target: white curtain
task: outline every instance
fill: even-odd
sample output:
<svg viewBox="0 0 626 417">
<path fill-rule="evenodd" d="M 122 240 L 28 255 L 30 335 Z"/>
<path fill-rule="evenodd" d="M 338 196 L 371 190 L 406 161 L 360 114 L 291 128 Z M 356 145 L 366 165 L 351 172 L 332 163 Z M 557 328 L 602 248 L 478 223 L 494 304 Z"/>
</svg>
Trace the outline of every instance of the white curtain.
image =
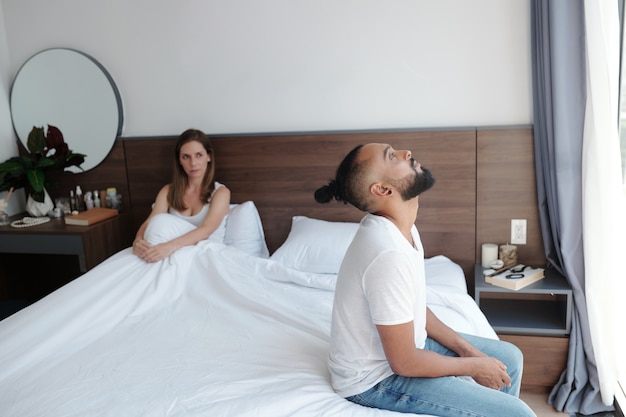
<svg viewBox="0 0 626 417">
<path fill-rule="evenodd" d="M 619 369 L 624 369 L 625 341 L 626 329 L 622 321 L 626 314 L 626 270 L 624 264 L 626 260 L 626 205 L 622 187 L 622 174 L 618 122 L 619 100 L 619 68 L 620 46 L 619 14 L 617 1 L 584 0 L 587 61 L 587 96 L 584 125 L 582 162 L 583 232 L 585 269 L 585 288 L 591 336 L 598 372 L 602 402 L 607 405 L 612 404 L 618 387 Z"/>
</svg>

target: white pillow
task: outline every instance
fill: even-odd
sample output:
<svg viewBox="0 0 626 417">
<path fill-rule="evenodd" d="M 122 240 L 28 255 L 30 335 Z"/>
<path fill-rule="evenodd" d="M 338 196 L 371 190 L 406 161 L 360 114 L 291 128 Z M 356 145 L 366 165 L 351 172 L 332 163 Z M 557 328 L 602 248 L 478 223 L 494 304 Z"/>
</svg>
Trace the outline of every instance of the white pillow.
<svg viewBox="0 0 626 417">
<path fill-rule="evenodd" d="M 260 217 L 255 205 L 251 200 L 240 204 L 232 204 L 226 220 L 224 240 L 225 245 L 233 246 L 251 255 L 261 257 L 267 258 L 269 254 Z"/>
<path fill-rule="evenodd" d="M 261 220 L 256 207 L 251 200 L 240 204 L 230 204 L 229 211 L 218 228 L 209 236 L 208 240 L 233 246 L 251 255 L 266 258 L 270 256 L 266 243 Z M 152 217 L 144 235 L 145 239 L 152 244 L 158 244 L 175 238 L 195 229 L 193 224 L 179 217 L 166 213 L 162 213 Z"/>
<path fill-rule="evenodd" d="M 285 242 L 272 254 L 271 258 L 291 268 L 301 271 L 315 273 L 337 274 L 348 247 L 352 241 L 359 227 L 359 223 L 341 222 L 332 222 L 300 216 L 293 216 L 291 230 Z"/>
</svg>

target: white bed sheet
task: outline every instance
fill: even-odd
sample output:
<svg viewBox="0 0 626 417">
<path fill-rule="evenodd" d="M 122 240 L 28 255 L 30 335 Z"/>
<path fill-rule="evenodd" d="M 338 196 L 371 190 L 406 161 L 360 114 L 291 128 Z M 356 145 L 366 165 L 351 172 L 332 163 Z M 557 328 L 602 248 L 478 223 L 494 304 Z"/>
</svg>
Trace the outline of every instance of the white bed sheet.
<svg viewBox="0 0 626 417">
<path fill-rule="evenodd" d="M 29 307 L 0 322 L 0 415 L 5 417 L 134 416 L 389 416 L 401 414 L 357 406 L 333 393 L 326 366 L 334 276 L 302 273 L 288 268 L 272 260 L 253 257 L 231 247 L 207 241 L 180 250 L 168 259 L 155 264 L 146 264 L 127 249 L 115 255 L 91 271 Z M 492 328 L 465 290 L 465 282 L 459 267 L 443 256 L 427 260 L 429 306 L 445 322 L 460 331 L 496 338 Z"/>
</svg>

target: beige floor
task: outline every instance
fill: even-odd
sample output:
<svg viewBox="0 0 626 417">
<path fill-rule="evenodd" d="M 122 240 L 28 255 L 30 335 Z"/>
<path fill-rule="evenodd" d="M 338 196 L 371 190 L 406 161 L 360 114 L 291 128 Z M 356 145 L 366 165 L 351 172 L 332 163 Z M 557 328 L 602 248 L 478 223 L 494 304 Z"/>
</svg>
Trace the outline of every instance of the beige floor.
<svg viewBox="0 0 626 417">
<path fill-rule="evenodd" d="M 552 406 L 547 403 L 548 393 L 532 392 L 521 392 L 520 396 L 522 400 L 526 402 L 535 413 L 539 417 L 569 417 L 569 414 L 556 411 Z"/>
</svg>

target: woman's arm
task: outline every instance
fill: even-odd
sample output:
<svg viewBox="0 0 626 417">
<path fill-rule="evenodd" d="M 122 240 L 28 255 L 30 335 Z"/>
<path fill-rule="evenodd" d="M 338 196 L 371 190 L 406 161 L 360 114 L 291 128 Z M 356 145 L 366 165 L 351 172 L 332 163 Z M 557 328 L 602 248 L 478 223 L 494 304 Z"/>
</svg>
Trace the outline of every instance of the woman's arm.
<svg viewBox="0 0 626 417">
<path fill-rule="evenodd" d="M 153 216 L 162 213 L 167 213 L 169 205 L 167 201 L 167 196 L 169 189 L 169 185 L 165 185 L 158 193 L 154 204 L 150 214 L 137 231 L 133 244 L 133 253 L 137 256 L 143 259 L 146 257 L 146 252 L 151 246 L 144 238 L 144 234 L 148 224 Z"/>
<path fill-rule="evenodd" d="M 148 262 L 156 262 L 169 256 L 181 247 L 194 245 L 200 241 L 208 238 L 220 225 L 229 210 L 230 196 L 230 190 L 223 185 L 213 194 L 207 215 L 203 223 L 197 228 L 177 238 L 171 240 L 167 242 L 148 247 L 143 253 L 142 259 Z M 145 224 L 150 220 L 150 216 Z"/>
</svg>

